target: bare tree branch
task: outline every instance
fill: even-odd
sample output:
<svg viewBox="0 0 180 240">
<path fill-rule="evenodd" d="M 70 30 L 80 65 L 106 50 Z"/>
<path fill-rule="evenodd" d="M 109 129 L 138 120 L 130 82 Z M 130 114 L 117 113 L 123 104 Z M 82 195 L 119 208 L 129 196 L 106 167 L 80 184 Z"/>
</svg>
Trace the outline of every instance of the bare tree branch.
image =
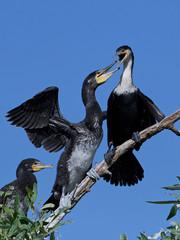
<svg viewBox="0 0 180 240">
<path fill-rule="evenodd" d="M 180 132 L 179 130 L 175 128 L 173 124 L 180 119 L 180 109 L 176 111 L 176 112 L 169 116 L 165 118 L 160 122 L 151 126 L 140 132 L 140 135 L 142 143 L 153 136 L 165 129 L 168 129 L 172 131 L 178 136 L 180 136 Z M 101 177 L 105 174 L 111 174 L 108 170 L 109 167 L 116 162 L 117 159 L 126 152 L 134 148 L 136 144 L 135 141 L 134 141 L 130 139 L 124 143 L 117 147 L 117 149 L 115 153 L 115 155 L 110 163 L 108 164 L 107 164 L 104 159 L 100 164 L 96 164 L 95 169 L 98 175 Z M 71 193 L 72 200 L 71 209 L 72 209 L 85 194 L 89 192 L 91 187 L 95 184 L 95 181 L 86 176 L 82 182 L 77 186 L 75 192 Z M 53 227 L 57 225 L 64 217 L 68 212 L 68 211 L 64 212 L 59 215 L 58 216 L 59 209 L 57 209 L 46 221 L 48 222 L 47 227 L 48 229 Z"/>
</svg>

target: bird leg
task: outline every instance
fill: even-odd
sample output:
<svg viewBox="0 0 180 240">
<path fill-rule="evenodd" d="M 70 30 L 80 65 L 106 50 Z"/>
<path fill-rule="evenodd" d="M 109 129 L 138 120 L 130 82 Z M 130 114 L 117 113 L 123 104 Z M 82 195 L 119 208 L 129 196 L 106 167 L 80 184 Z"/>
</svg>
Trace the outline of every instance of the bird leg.
<svg viewBox="0 0 180 240">
<path fill-rule="evenodd" d="M 71 205 L 71 198 L 69 193 L 68 192 L 65 196 L 65 187 L 62 187 L 62 195 L 61 196 L 59 205 L 60 209 L 67 208 L 65 207 L 70 207 Z"/>
<path fill-rule="evenodd" d="M 100 178 L 98 174 L 97 173 L 94 168 L 91 168 L 86 174 L 87 176 L 96 181 L 98 181 Z"/>
<path fill-rule="evenodd" d="M 136 143 L 135 149 L 137 152 L 140 148 L 142 144 L 140 135 L 138 131 L 134 132 L 133 131 L 132 137 L 132 141 L 133 139 Z"/>
<path fill-rule="evenodd" d="M 74 189 L 72 193 L 71 199 L 72 203 L 75 199 L 76 201 L 75 196 L 78 186 L 78 184 L 76 184 Z"/>
<path fill-rule="evenodd" d="M 104 158 L 107 164 L 109 164 L 114 156 L 116 151 L 116 147 L 111 150 L 111 148 L 113 144 L 113 142 L 109 142 L 108 146 L 109 148 L 107 152 L 107 153 L 104 154 Z"/>
</svg>

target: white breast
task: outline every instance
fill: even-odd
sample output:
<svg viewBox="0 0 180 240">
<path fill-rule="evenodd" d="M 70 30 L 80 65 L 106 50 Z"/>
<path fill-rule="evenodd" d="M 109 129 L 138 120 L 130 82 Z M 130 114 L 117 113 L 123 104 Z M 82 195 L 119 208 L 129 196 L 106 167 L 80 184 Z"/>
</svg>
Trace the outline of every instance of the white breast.
<svg viewBox="0 0 180 240">
<path fill-rule="evenodd" d="M 137 88 L 133 85 L 132 74 L 132 58 L 128 58 L 126 62 L 124 62 L 124 67 L 123 72 L 120 78 L 120 80 L 118 86 L 114 89 L 114 93 L 118 95 L 124 94 L 128 94 L 133 92 L 137 90 Z"/>
</svg>

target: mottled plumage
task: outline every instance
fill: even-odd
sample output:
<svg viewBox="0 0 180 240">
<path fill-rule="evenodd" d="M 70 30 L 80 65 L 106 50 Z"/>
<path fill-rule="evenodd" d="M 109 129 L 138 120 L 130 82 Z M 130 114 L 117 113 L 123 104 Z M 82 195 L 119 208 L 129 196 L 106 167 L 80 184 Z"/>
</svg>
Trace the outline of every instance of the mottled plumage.
<svg viewBox="0 0 180 240">
<path fill-rule="evenodd" d="M 103 133 L 102 126 L 103 118 L 103 114 L 100 107 L 95 98 L 95 91 L 97 87 L 107 81 L 107 80 L 117 69 L 110 72 L 107 72 L 116 62 L 104 69 L 99 70 L 92 73 L 84 80 L 82 90 L 82 99 L 86 109 L 86 116 L 84 120 L 79 123 L 71 123 L 64 118 L 60 112 L 58 101 L 58 88 L 52 87 L 46 89 L 35 96 L 18 107 L 8 112 L 9 121 L 14 125 L 21 127 L 25 129 L 30 140 L 37 148 L 43 146 L 48 152 L 55 152 L 65 147 L 57 166 L 57 173 L 56 178 L 52 192 L 54 192 L 47 202 L 51 202 L 55 204 L 55 208 L 58 207 L 60 198 L 62 193 L 66 194 L 72 191 L 77 183 L 80 183 L 90 168 L 91 168 L 94 155 L 102 139 Z"/>
<path fill-rule="evenodd" d="M 1 191 L 8 192 L 6 191 L 11 191 L 12 193 L 6 197 L 5 202 L 7 205 L 10 201 L 11 202 L 10 207 L 13 208 L 14 206 L 14 201 L 16 194 L 18 194 L 20 199 L 19 208 L 21 208 L 27 216 L 27 214 L 28 208 L 24 201 L 25 198 L 27 194 L 26 186 L 27 187 L 32 190 L 33 190 L 33 186 L 35 182 L 37 185 L 37 180 L 33 172 L 36 172 L 41 170 L 45 168 L 52 168 L 52 165 L 47 165 L 40 162 L 39 160 L 31 158 L 29 158 L 22 161 L 21 162 L 18 167 L 16 171 L 16 175 L 17 179 L 1 188 Z M 4 195 L 3 194 L 0 198 L 0 204 L 3 204 Z"/>
</svg>

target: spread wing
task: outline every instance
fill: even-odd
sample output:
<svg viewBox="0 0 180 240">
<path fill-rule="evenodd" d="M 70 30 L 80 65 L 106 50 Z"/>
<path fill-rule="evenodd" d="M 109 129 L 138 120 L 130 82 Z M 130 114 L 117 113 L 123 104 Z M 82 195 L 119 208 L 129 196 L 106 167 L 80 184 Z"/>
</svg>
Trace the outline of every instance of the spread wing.
<svg viewBox="0 0 180 240">
<path fill-rule="evenodd" d="M 38 148 L 42 146 L 49 152 L 56 152 L 62 149 L 66 145 L 72 130 L 72 124 L 64 118 L 60 111 L 58 101 L 58 87 L 50 87 L 37 94 L 32 98 L 28 100 L 19 106 L 9 111 L 7 115 L 8 119 L 11 123 L 13 125 L 24 128 L 30 141 Z M 59 123 L 58 128 L 58 132 L 54 126 L 52 129 L 50 122 L 50 121 L 57 118 Z"/>
<path fill-rule="evenodd" d="M 160 109 L 156 106 L 152 100 L 145 95 L 138 89 L 138 94 L 146 105 L 148 109 L 151 114 L 156 120 L 156 121 L 160 122 L 161 120 L 165 118 L 165 116 Z"/>
</svg>

